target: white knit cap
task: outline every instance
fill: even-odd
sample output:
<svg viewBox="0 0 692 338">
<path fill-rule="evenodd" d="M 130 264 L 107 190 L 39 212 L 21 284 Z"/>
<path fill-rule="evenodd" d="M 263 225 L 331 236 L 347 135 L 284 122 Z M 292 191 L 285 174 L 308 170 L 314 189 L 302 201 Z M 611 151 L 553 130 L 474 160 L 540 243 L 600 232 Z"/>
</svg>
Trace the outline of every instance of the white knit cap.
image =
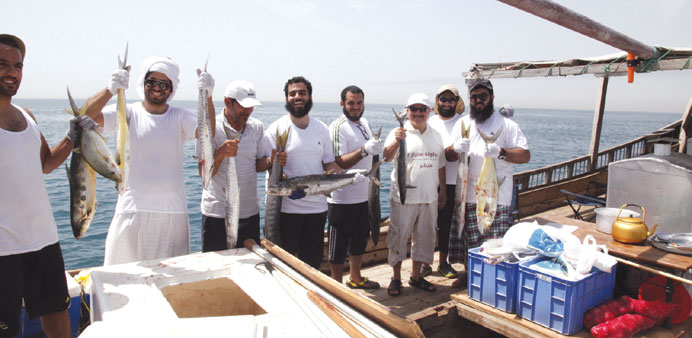
<svg viewBox="0 0 692 338">
<path fill-rule="evenodd" d="M 142 62 L 141 71 L 137 84 L 137 92 L 141 99 L 145 100 L 144 89 L 144 81 L 148 72 L 160 72 L 167 76 L 172 83 L 172 90 L 170 95 L 167 100 L 168 102 L 175 96 L 179 82 L 179 76 L 180 70 L 178 64 L 168 57 L 150 57 Z"/>
</svg>

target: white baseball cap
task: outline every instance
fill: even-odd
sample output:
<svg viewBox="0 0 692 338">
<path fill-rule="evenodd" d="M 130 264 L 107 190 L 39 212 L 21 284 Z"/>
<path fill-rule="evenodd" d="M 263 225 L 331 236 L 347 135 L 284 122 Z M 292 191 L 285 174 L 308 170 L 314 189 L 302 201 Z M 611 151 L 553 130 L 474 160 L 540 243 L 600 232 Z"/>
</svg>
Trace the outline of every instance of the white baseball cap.
<svg viewBox="0 0 692 338">
<path fill-rule="evenodd" d="M 433 104 L 432 103 L 426 94 L 422 93 L 413 93 L 409 98 L 407 102 L 406 107 L 409 107 L 415 104 L 422 104 L 432 109 L 433 108 Z"/>
<path fill-rule="evenodd" d="M 237 100 L 240 105 L 245 108 L 248 108 L 263 105 L 256 99 L 256 95 L 254 87 L 251 83 L 243 80 L 238 80 L 230 82 L 226 88 L 224 96 L 230 98 Z"/>
</svg>

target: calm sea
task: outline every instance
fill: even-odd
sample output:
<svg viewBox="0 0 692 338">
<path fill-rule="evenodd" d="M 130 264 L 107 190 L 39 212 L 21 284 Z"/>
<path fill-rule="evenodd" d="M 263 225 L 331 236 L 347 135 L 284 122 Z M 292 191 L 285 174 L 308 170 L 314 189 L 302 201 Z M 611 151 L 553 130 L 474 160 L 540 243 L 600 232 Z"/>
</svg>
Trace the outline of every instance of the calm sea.
<svg viewBox="0 0 692 338">
<path fill-rule="evenodd" d="M 587 154 L 594 111 L 531 109 L 516 109 L 514 118 L 521 126 L 528 139 L 532 157 L 530 164 L 516 166 L 515 173 L 537 168 Z M 117 199 L 117 193 L 113 182 L 99 176 L 97 182 L 98 207 L 91 226 L 81 240 L 73 238 L 69 217 L 69 185 L 64 168 L 59 168 L 44 177 L 58 230 L 61 245 L 67 269 L 72 269 L 102 265 L 103 261 L 105 239 Z M 669 113 L 606 112 L 600 146 L 603 149 L 619 144 L 655 130 L 679 119 L 681 114 Z M 54 145 L 64 137 L 70 116 L 62 109 L 68 106 L 67 100 L 17 99 L 14 103 L 29 108 L 37 118 L 40 127 L 49 144 Z M 201 214 L 199 208 L 201 193 L 201 181 L 197 173 L 196 163 L 193 159 L 194 142 L 190 140 L 185 145 L 184 173 L 191 230 L 191 248 L 192 252 L 201 250 Z M 398 126 L 392 114 L 392 108 L 399 109 L 401 105 L 366 105 L 365 116 L 373 128 L 382 127 L 384 139 L 390 130 Z M 267 103 L 255 109 L 253 116 L 263 122 L 266 127 L 273 121 L 286 113 L 282 103 Z M 338 103 L 316 103 L 310 114 L 328 124 L 342 114 Z M 389 214 L 388 196 L 392 163 L 383 163 L 382 171 L 381 208 L 383 217 Z M 264 201 L 264 173 L 260 173 L 258 179 L 259 201 Z M 196 112 L 196 101 L 175 101 L 174 103 Z M 106 135 L 113 150 L 113 135 Z M 260 217 L 265 213 L 261 202 Z M 216 107 L 222 107 L 222 102 L 217 102 Z M 83 101 L 78 100 L 77 104 L 81 105 Z"/>
</svg>

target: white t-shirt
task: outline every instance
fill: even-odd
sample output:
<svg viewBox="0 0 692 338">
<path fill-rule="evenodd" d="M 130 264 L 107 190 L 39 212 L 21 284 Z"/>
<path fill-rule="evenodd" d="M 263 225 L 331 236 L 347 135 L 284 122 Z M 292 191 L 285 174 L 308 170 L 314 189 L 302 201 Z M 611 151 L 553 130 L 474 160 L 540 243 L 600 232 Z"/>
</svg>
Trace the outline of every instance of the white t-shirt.
<svg viewBox="0 0 692 338">
<path fill-rule="evenodd" d="M 430 116 L 427 124 L 437 131 L 442 137 L 445 148 L 453 144 L 451 133 L 456 122 L 461 118 L 461 114 L 454 114 L 454 116 L 447 120 L 443 120 L 437 115 Z M 458 172 L 458 161 L 447 161 L 445 166 L 446 172 L 446 184 L 451 185 L 456 185 L 456 181 Z"/>
<path fill-rule="evenodd" d="M 265 132 L 268 142 L 268 147 L 265 153 L 270 153 L 272 148 L 276 149 L 276 132 L 282 133 L 290 127 L 286 149 L 287 157 L 287 162 L 283 169 L 283 173 L 289 178 L 300 176 L 325 173 L 323 164 L 334 162 L 333 148 L 327 125 L 315 118 L 309 117 L 308 126 L 304 129 L 298 128 L 290 119 L 289 115 L 284 115 L 269 126 Z M 306 214 L 320 213 L 327 211 L 326 195 L 314 195 L 295 200 L 286 197 L 283 198 L 281 211 L 285 213 Z"/>
<path fill-rule="evenodd" d="M 342 156 L 352 152 L 363 147 L 367 140 L 374 138 L 368 122 L 364 117 L 360 118 L 360 125 L 348 119 L 343 115 L 329 125 L 329 132 L 331 136 L 333 144 L 333 151 L 336 156 Z M 356 185 L 351 184 L 332 192 L 331 196 L 327 199 L 329 203 L 338 204 L 352 204 L 364 202 L 368 200 L 368 196 L 369 182 L 364 182 Z M 348 169 L 359 169 L 370 170 L 372 166 L 372 155 L 368 155 Z"/>
<path fill-rule="evenodd" d="M 250 117 L 240 137 L 240 142 L 237 155 L 235 159 L 237 178 L 239 189 L 239 215 L 241 219 L 259 214 L 259 205 L 257 191 L 257 184 L 256 161 L 265 157 L 266 143 L 262 121 Z M 227 158 L 221 162 L 216 174 L 212 178 L 209 184 L 202 194 L 201 211 L 206 216 L 220 218 L 225 218 L 225 193 L 227 173 Z M 223 113 L 216 116 L 216 132 L 213 142 L 214 150 L 222 145 L 227 139 L 223 126 L 226 119 Z M 236 132 L 229 123 L 225 122 L 227 126 Z"/>
<path fill-rule="evenodd" d="M 127 190 L 118 197 L 115 213 L 121 213 L 141 211 L 171 213 L 187 213 L 186 195 L 183 182 L 183 147 L 186 139 L 194 138 L 197 125 L 197 116 L 184 108 L 170 106 L 164 114 L 149 114 L 140 102 L 127 105 L 128 133 L 130 148 L 130 167 Z M 104 121 L 104 130 L 111 133 L 115 131 L 116 125 L 116 104 L 107 106 L 103 111 Z"/>
<path fill-rule="evenodd" d="M 13 106 L 20 110 L 27 124 L 26 130 L 14 132 L 0 128 L 0 143 L 3 149 L 0 153 L 0 256 L 4 256 L 35 251 L 39 250 L 48 245 L 58 242 L 57 226 L 52 213 L 47 191 L 45 186 L 40 157 L 41 140 L 40 131 L 35 121 L 20 106 Z"/>
<path fill-rule="evenodd" d="M 485 142 L 478 132 L 477 127 L 487 136 L 493 136 L 502 126 L 502 131 L 495 143 L 502 148 L 510 149 L 519 147 L 528 150 L 527 139 L 517 123 L 510 119 L 503 116 L 495 111 L 487 120 L 482 123 L 478 124 L 471 120 L 470 115 L 465 115 L 462 119 L 456 123 L 452 132 L 453 142 L 461 137 L 461 120 L 467 126 L 471 126 L 469 136 L 470 141 L 469 158 L 469 177 L 467 187 L 467 202 L 472 203 L 476 203 L 476 185 L 482 169 L 485 158 Z M 499 190 L 498 204 L 508 206 L 511 204 L 511 200 L 513 187 L 513 164 L 507 161 L 496 159 L 495 163 L 498 179 L 504 177 L 504 181 Z"/>
<path fill-rule="evenodd" d="M 416 187 L 407 189 L 406 204 L 412 204 L 431 203 L 436 202 L 438 198 L 439 174 L 439 169 L 444 167 L 446 162 L 444 155 L 444 147 L 442 136 L 428 124 L 423 134 L 417 130 L 407 121 L 403 127 L 407 130 L 406 137 L 406 164 L 407 184 Z M 397 178 L 398 164 L 397 159 L 400 147 L 392 161 L 394 165 L 394 169 L 391 174 L 391 178 L 390 199 L 399 201 L 399 191 Z M 396 142 L 394 134 L 394 129 L 388 135 L 385 142 L 385 147 L 391 143 Z"/>
</svg>

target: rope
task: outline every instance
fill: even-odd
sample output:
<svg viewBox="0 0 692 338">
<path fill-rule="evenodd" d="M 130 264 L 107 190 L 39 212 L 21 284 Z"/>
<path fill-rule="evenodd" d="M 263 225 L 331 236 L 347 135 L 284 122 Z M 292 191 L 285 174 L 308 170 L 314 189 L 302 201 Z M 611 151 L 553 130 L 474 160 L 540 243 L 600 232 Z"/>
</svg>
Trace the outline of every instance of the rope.
<svg viewBox="0 0 692 338">
<path fill-rule="evenodd" d="M 681 70 L 683 70 L 689 66 L 690 61 L 692 58 L 692 56 L 688 57 L 685 63 L 680 69 Z"/>
<path fill-rule="evenodd" d="M 533 65 L 533 64 L 530 63 L 528 64 L 524 67 L 520 69 L 517 75 L 517 76 L 514 77 L 516 78 L 521 77 L 522 71 L 527 68 Z"/>
<path fill-rule="evenodd" d="M 580 74 L 581 75 L 585 74 L 587 71 L 590 65 L 594 63 L 595 61 L 596 60 L 589 62 L 584 68 Z"/>
<path fill-rule="evenodd" d="M 670 49 L 660 57 L 658 58 L 653 58 L 649 59 L 645 65 L 641 68 L 640 73 L 645 72 L 649 72 L 653 66 L 655 64 L 670 53 Z M 654 55 L 657 55 L 659 51 L 655 46 L 654 49 Z"/>
<path fill-rule="evenodd" d="M 624 57 L 625 57 L 624 55 L 617 58 L 604 67 L 605 72 L 606 74 L 610 72 L 610 66 L 615 63 L 622 59 Z"/>
<path fill-rule="evenodd" d="M 547 77 L 552 75 L 552 71 L 554 67 L 561 63 L 562 62 L 557 62 L 555 63 L 550 67 L 548 72 L 546 76 Z"/>
</svg>

